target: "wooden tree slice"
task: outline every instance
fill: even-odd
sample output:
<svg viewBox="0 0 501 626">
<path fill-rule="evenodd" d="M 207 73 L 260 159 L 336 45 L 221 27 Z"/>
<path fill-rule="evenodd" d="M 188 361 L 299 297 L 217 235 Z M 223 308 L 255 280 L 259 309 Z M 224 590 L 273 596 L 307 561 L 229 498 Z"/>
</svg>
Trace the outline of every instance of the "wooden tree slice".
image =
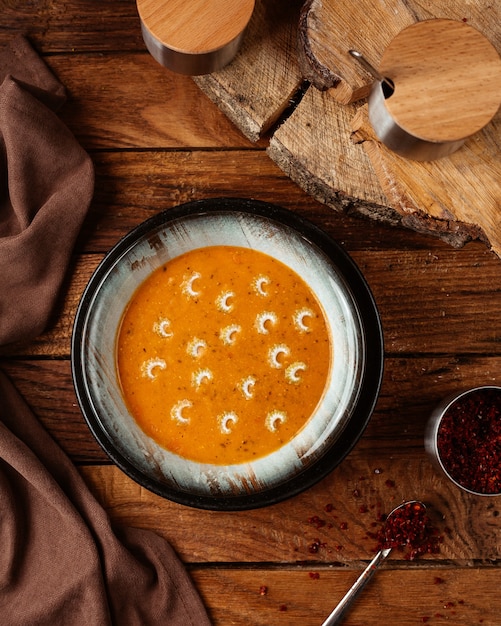
<svg viewBox="0 0 501 626">
<path fill-rule="evenodd" d="M 388 0 L 383 3 L 379 0 L 358 0 L 354 3 L 347 0 L 307 0 L 302 10 L 299 27 L 299 64 L 304 75 L 318 89 L 329 90 L 330 95 L 342 104 L 348 104 L 366 97 L 369 92 L 373 79 L 349 54 L 350 48 L 359 51 L 376 68 L 379 64 L 381 55 L 394 37 L 404 28 L 414 23 L 416 19 L 403 0 Z"/>
<path fill-rule="evenodd" d="M 234 60 L 226 67 L 218 72 L 193 78 L 197 85 L 238 127 L 250 141 L 256 141 L 269 130 L 290 104 L 291 100 L 300 88 L 303 81 L 297 59 L 297 27 L 302 0 L 271 2 L 264 0 L 257 0 L 254 12 L 246 31 L 239 51 Z"/>
<path fill-rule="evenodd" d="M 302 7 L 301 2 L 258 0 L 240 51 L 232 63 L 219 72 L 193 79 L 252 142 L 269 135 L 268 154 L 294 181 L 315 198 L 337 210 L 352 212 L 437 236 L 455 246 L 462 246 L 467 240 L 481 238 L 501 257 L 501 202 L 501 173 L 500 169 L 501 125 L 499 114 L 481 131 L 468 140 L 456 153 L 434 162 L 420 163 L 398 157 L 378 142 L 368 122 L 364 101 L 343 105 L 368 89 L 370 77 L 345 51 L 357 47 L 377 67 L 388 44 L 404 28 L 418 21 L 438 17 L 465 21 L 483 33 L 499 52 L 501 48 L 501 3 L 479 0 L 474 4 L 467 0 L 364 0 L 354 3 L 349 0 L 310 0 Z M 299 92 L 306 93 L 285 119 L 282 114 L 290 107 L 292 97 Z M 313 78 L 317 87 L 310 86 L 303 90 L 303 79 Z M 333 19 L 343 27 L 342 31 L 332 30 Z M 331 97 L 344 91 L 344 97 Z"/>
<path fill-rule="evenodd" d="M 390 205 L 402 215 L 404 224 L 422 232 L 445 235 L 450 233 L 450 241 L 459 244 L 468 239 L 482 239 L 501 258 L 501 111 L 484 130 L 470 138 L 459 150 L 445 158 L 427 162 L 418 162 L 400 157 L 380 143 L 369 123 L 367 106 L 359 109 L 352 123 L 356 139 L 361 142 L 369 157 Z"/>
<path fill-rule="evenodd" d="M 500 3 L 489 0 L 409 0 L 358 0 L 354 2 L 347 0 L 307 0 L 302 8 L 299 26 L 299 62 L 303 75 L 319 89 L 326 90 L 339 102 L 346 104 L 367 97 L 373 78 L 349 56 L 348 49 L 359 50 L 374 67 L 378 68 L 384 51 L 398 33 L 415 22 L 436 18 L 445 18 L 464 22 L 480 31 L 499 51 L 501 47 L 501 31 L 499 27 L 501 15 Z"/>
<path fill-rule="evenodd" d="M 420 163 L 399 157 L 379 142 L 368 121 L 366 106 L 355 119 L 356 140 L 363 143 L 389 204 L 401 217 L 402 224 L 418 230 L 439 235 L 457 246 L 472 238 L 481 238 L 501 257 L 501 238 L 499 232 L 501 217 L 501 171 L 500 167 L 501 129 L 499 114 L 454 154 L 436 161 Z M 472 26 L 482 34 L 498 52 L 501 48 L 501 33 L 498 26 L 501 20 L 501 4 L 483 0 L 473 3 L 463 0 L 388 2 L 313 0 L 305 5 L 300 26 L 300 43 L 307 52 L 301 55 L 303 69 L 305 59 L 310 61 L 310 67 L 323 67 L 321 75 L 326 75 L 325 65 L 340 81 L 335 85 L 315 83 L 340 102 L 347 102 L 346 93 L 354 99 L 362 93 L 363 67 L 354 73 L 352 60 L 345 54 L 346 49 L 357 48 L 354 37 L 363 38 L 366 47 L 361 51 L 378 70 L 386 49 L 392 45 L 385 39 L 390 32 L 392 41 L 410 23 L 444 17 Z M 458 65 L 465 63 L 476 50 L 470 46 L 457 60 Z M 497 108 L 490 102 L 488 112 L 481 122 L 485 123 Z M 491 84 L 499 92 L 499 78 L 494 78 Z M 453 118 L 454 97 L 448 103 Z M 478 101 L 482 102 L 482 88 L 478 92 Z M 391 65 L 386 58 L 387 66 L 380 68 L 384 72 Z M 486 66 L 492 60 L 486 57 Z"/>
</svg>

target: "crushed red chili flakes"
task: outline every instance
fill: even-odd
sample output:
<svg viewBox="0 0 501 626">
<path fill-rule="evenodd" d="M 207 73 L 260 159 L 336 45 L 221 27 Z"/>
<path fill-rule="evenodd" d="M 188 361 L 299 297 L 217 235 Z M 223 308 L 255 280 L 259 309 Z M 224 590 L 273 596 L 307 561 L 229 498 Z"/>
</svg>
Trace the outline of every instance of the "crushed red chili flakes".
<svg viewBox="0 0 501 626">
<path fill-rule="evenodd" d="M 311 579 L 318 580 L 320 578 L 320 574 L 317 572 L 309 572 L 309 576 Z"/>
<path fill-rule="evenodd" d="M 325 526 L 326 525 L 326 521 L 318 516 L 314 515 L 309 518 L 308 519 L 308 523 L 312 525 L 317 529 L 319 529 Z"/>
<path fill-rule="evenodd" d="M 434 554 L 439 552 L 442 539 L 439 535 L 437 529 L 433 526 L 424 506 L 418 502 L 409 502 L 388 516 L 383 526 L 376 535 L 378 549 L 395 548 L 405 553 L 404 558 L 412 560 L 424 554 Z"/>
<path fill-rule="evenodd" d="M 267 595 L 268 591 L 268 587 L 264 585 L 262 585 L 259 590 L 259 594 L 262 596 Z"/>
<path fill-rule="evenodd" d="M 442 418 L 437 435 L 438 454 L 446 470 L 454 480 L 468 490 L 483 494 L 501 493 L 501 391 L 493 387 L 475 390 L 462 396 L 447 409 Z"/>
<path fill-rule="evenodd" d="M 318 552 L 321 547 L 325 547 L 325 543 L 320 541 L 320 539 L 316 538 L 318 539 L 314 539 L 312 543 L 308 546 L 308 550 L 310 554 L 314 554 L 318 553 Z"/>
</svg>

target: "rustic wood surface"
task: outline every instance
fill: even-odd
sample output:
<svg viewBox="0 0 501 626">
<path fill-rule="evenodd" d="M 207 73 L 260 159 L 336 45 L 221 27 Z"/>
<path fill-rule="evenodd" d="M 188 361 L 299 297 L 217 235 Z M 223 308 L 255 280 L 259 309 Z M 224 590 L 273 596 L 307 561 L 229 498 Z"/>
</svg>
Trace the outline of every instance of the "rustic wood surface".
<svg viewBox="0 0 501 626">
<path fill-rule="evenodd" d="M 501 557 L 501 498 L 474 498 L 459 492 L 434 469 L 423 448 L 424 423 L 435 404 L 450 392 L 477 384 L 501 384 L 501 353 L 500 260 L 479 241 L 458 250 L 438 239 L 350 215 L 358 208 L 339 193 L 336 199 L 347 211 L 335 212 L 303 190 L 267 155 L 268 138 L 250 142 L 190 78 L 174 74 L 158 65 L 144 49 L 134 0 L 72 0 L 67 2 L 6 0 L 1 1 L 0 46 L 22 31 L 27 35 L 68 90 L 70 98 L 60 115 L 92 157 L 96 170 L 96 193 L 80 236 L 68 275 L 49 327 L 37 340 L 0 350 L 0 365 L 12 378 L 37 415 L 77 465 L 91 489 L 115 522 L 153 529 L 170 541 L 186 564 L 216 626 L 320 625 L 372 556 L 375 542 L 367 538 L 378 512 L 386 511 L 403 498 L 422 497 L 445 537 L 440 554 L 408 562 L 393 554 L 346 617 L 346 626 L 418 625 L 422 623 L 497 626 L 501 612 L 499 581 Z M 220 513 L 197 510 L 171 503 L 139 487 L 109 462 L 88 431 L 76 402 L 70 371 L 70 340 L 76 305 L 92 272 L 112 245 L 133 227 L 159 211 L 189 200 L 227 195 L 275 202 L 308 218 L 338 240 L 359 265 L 372 290 L 383 321 L 386 364 L 381 395 L 367 430 L 351 454 L 324 480 L 306 492 L 283 503 L 255 511 Z M 383 197 L 369 176 L 365 193 L 376 207 Z M 308 89 L 302 102 L 315 99 L 316 106 L 326 106 L 327 95 Z M 353 174 L 339 152 L 337 168 Z M 321 529 L 312 520 L 313 515 L 327 522 Z M 318 539 L 319 552 L 310 551 Z"/>
</svg>

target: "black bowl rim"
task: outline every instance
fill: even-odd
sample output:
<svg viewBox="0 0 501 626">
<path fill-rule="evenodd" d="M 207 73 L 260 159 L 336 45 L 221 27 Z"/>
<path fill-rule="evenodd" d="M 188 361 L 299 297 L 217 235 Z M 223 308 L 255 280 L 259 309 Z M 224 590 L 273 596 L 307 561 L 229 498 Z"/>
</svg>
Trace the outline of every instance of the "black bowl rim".
<svg viewBox="0 0 501 626">
<path fill-rule="evenodd" d="M 84 418 L 95 439 L 108 456 L 122 471 L 136 482 L 154 493 L 174 502 L 200 509 L 233 511 L 254 509 L 278 503 L 301 493 L 316 484 L 333 471 L 351 451 L 363 434 L 375 407 L 382 382 L 384 363 L 384 346 L 382 325 L 373 295 L 364 277 L 356 264 L 338 243 L 324 231 L 298 214 L 275 204 L 253 199 L 221 197 L 191 201 L 162 211 L 141 223 L 117 242 L 106 255 L 92 275 L 84 291 L 76 312 L 71 342 L 71 366 L 73 382 L 78 402 Z M 115 449 L 94 414 L 86 393 L 82 375 L 83 367 L 82 334 L 91 301 L 99 284 L 111 265 L 134 243 L 153 229 L 182 218 L 205 214 L 222 212 L 251 214 L 277 222 L 294 230 L 309 243 L 324 252 L 345 280 L 359 309 L 361 327 L 366 340 L 366 357 L 362 374 L 358 399 L 349 421 L 330 449 L 309 467 L 282 483 L 259 492 L 234 495 L 199 495 L 177 490 L 142 473 Z"/>
</svg>

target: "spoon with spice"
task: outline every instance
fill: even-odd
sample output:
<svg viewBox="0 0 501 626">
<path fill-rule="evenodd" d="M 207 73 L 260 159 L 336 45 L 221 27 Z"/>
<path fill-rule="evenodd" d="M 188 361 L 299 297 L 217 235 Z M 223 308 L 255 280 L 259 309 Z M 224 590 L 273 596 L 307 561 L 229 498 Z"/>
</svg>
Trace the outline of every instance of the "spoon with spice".
<svg viewBox="0 0 501 626">
<path fill-rule="evenodd" d="M 387 517 L 383 527 L 377 537 L 379 550 L 356 581 L 322 625 L 323 626 L 333 626 L 340 623 L 346 611 L 351 605 L 360 592 L 371 579 L 379 566 L 388 556 L 393 548 L 403 548 L 407 550 L 406 558 L 412 559 L 423 553 L 435 551 L 434 529 L 430 527 L 430 521 L 426 513 L 426 507 L 421 501 L 411 500 L 403 503 L 393 509 Z"/>
</svg>

